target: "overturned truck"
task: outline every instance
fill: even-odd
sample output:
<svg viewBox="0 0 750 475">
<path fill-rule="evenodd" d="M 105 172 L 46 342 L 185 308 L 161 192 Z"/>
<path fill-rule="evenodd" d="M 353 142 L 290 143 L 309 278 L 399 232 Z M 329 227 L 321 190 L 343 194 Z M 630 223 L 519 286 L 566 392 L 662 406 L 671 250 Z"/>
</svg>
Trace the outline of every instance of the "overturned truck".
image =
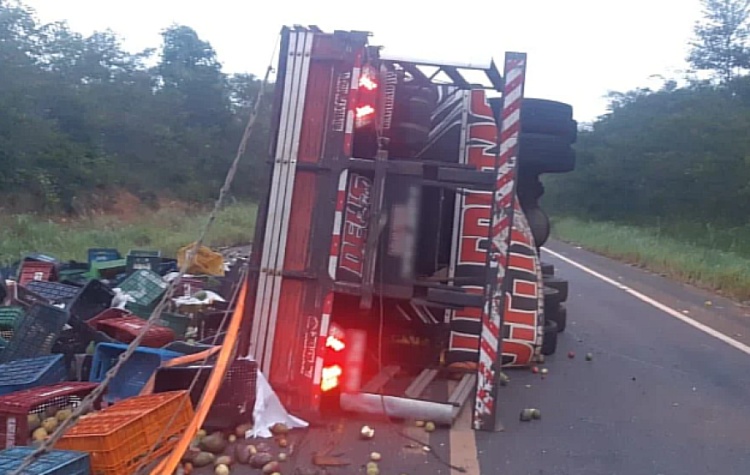
<svg viewBox="0 0 750 475">
<path fill-rule="evenodd" d="M 558 332 L 565 329 L 567 282 L 554 276 L 553 268 L 540 262 L 539 249 L 549 237 L 549 220 L 537 203 L 543 192 L 540 174 L 569 172 L 574 169 L 576 129 L 571 107 L 558 102 L 523 98 L 527 56 L 508 52 L 502 74 L 494 64 L 446 64 L 387 56 L 381 48 L 368 44 L 368 33 L 352 31 L 321 32 L 318 28 L 283 28 L 273 111 L 268 185 L 258 218 L 246 310 L 239 346 L 254 357 L 289 410 L 306 416 L 333 405 L 348 410 L 451 423 L 467 400 L 473 404 L 473 426 L 479 430 L 497 430 L 498 389 L 502 366 L 526 366 L 555 351 Z M 442 400 L 428 399 L 428 388 L 445 377 L 456 379 L 455 390 Z"/>
</svg>

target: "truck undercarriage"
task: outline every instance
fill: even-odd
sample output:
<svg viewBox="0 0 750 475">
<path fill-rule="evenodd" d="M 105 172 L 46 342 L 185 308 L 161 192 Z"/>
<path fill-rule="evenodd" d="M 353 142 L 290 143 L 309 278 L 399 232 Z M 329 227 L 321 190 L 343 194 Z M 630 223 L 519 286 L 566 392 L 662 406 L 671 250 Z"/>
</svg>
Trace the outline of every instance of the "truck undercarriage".
<svg viewBox="0 0 750 475">
<path fill-rule="evenodd" d="M 368 43 L 368 33 L 338 31 L 328 35 L 315 28 L 284 28 L 275 97 L 268 191 L 258 217 L 248 296 L 239 345 L 255 358 L 284 403 L 293 412 L 309 418 L 331 406 L 351 411 L 452 423 L 467 400 L 474 396 L 474 429 L 497 430 L 496 401 L 501 366 L 526 366 L 553 352 L 557 331 L 564 329 L 566 282 L 549 275 L 554 270 L 539 263 L 539 248 L 549 236 L 549 221 L 537 203 L 544 191 L 538 175 L 573 170 L 576 126 L 570 106 L 556 102 L 523 98 L 526 56 L 508 52 L 502 76 L 493 62 L 483 65 L 444 64 L 390 57 Z M 443 377 L 458 381 L 440 400 L 428 399 L 431 384 Z M 492 91 L 503 96 L 487 98 Z"/>
</svg>

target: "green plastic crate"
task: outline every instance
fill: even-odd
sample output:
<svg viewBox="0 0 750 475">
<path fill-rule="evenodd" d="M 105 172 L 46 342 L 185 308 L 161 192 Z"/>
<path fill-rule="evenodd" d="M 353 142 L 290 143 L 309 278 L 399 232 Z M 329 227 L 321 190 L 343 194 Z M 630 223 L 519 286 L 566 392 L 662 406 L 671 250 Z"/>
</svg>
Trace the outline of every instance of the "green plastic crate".
<svg viewBox="0 0 750 475">
<path fill-rule="evenodd" d="M 25 313 L 23 307 L 13 306 L 9 306 L 5 307 L 0 307 L 0 337 L 6 342 L 11 339 L 18 323 L 21 321 Z"/>
<path fill-rule="evenodd" d="M 153 308 L 169 285 L 162 279 L 160 275 L 150 270 L 141 269 L 135 271 L 120 284 L 119 288 L 125 293 L 131 296 L 135 301 L 135 303 L 146 307 Z"/>
<path fill-rule="evenodd" d="M 93 262 L 92 261 L 90 270 L 87 274 L 87 277 L 94 279 L 110 279 L 115 277 L 119 274 L 124 273 L 126 269 L 126 259 L 118 259 L 116 260 Z"/>
</svg>

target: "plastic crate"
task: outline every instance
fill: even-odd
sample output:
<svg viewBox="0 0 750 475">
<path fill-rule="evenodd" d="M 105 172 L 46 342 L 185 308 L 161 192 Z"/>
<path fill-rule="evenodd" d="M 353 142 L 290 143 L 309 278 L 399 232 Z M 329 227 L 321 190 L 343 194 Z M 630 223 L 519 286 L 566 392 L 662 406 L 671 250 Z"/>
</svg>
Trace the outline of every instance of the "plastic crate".
<svg viewBox="0 0 750 475">
<path fill-rule="evenodd" d="M 16 326 L 13 337 L 9 344 L 0 354 L 0 364 L 20 359 L 49 355 L 55 342 L 62 331 L 69 317 L 67 311 L 50 305 L 34 304 Z"/>
<path fill-rule="evenodd" d="M 125 272 L 126 266 L 126 259 L 116 259 L 118 260 L 102 261 L 96 261 L 91 263 L 88 275 L 90 278 L 97 279 L 111 279 L 115 277 L 119 274 Z"/>
<path fill-rule="evenodd" d="M 158 324 L 168 327 L 174 331 L 176 338 L 183 338 L 192 320 L 191 317 L 185 315 L 165 312 L 161 312 Z M 149 319 L 153 311 L 152 309 L 131 302 L 126 305 L 126 309 L 130 310 L 134 316 L 144 319 Z"/>
<path fill-rule="evenodd" d="M 27 260 L 22 262 L 19 272 L 19 284 L 23 286 L 27 285 L 30 281 L 49 281 L 53 279 L 55 272 L 55 264 L 48 262 L 44 262 L 31 260 Z"/>
<path fill-rule="evenodd" d="M 231 317 L 231 312 L 227 311 L 210 311 L 210 312 L 199 315 L 198 320 L 198 338 L 201 340 L 208 340 L 221 331 L 225 331 L 229 324 Z M 224 323 L 224 328 L 221 328 L 222 322 Z M 230 316 L 226 314 L 230 312 Z"/>
<path fill-rule="evenodd" d="M 89 266 L 95 262 L 102 262 L 118 260 L 122 259 L 120 252 L 114 248 L 90 248 L 87 252 L 88 262 Z"/>
<path fill-rule="evenodd" d="M 175 296 L 185 296 L 189 297 L 200 291 L 205 290 L 206 284 L 203 280 L 195 277 L 183 277 L 180 282 Z"/>
<path fill-rule="evenodd" d="M 158 272 L 161 261 L 161 255 L 160 251 L 140 250 L 131 250 L 126 257 L 126 273 L 130 274 L 138 270 L 149 270 L 154 272 Z"/>
<path fill-rule="evenodd" d="M 33 292 L 24 286 L 16 285 L 15 288 L 15 297 L 13 300 L 13 302 L 25 307 L 28 308 L 36 304 L 51 304 L 48 300 L 41 296 Z"/>
<path fill-rule="evenodd" d="M 69 306 L 70 315 L 82 321 L 86 321 L 100 314 L 104 311 L 109 308 L 114 297 L 114 292 L 98 280 L 91 280 L 82 288 L 79 291 L 75 298 L 70 301 Z"/>
<path fill-rule="evenodd" d="M 24 309 L 19 306 L 9 306 L 5 307 L 0 307 L 0 337 L 9 342 L 13 337 L 15 329 L 24 316 Z"/>
<path fill-rule="evenodd" d="M 58 450 L 52 450 L 42 455 L 21 472 L 21 475 L 89 475 L 91 468 L 89 454 L 81 452 Z M 0 473 L 4 474 L 8 474 L 20 467 L 24 459 L 28 457 L 35 449 L 28 447 L 16 447 L 6 450 L 0 451 Z"/>
<path fill-rule="evenodd" d="M 31 437 L 28 416 L 34 414 L 38 415 L 40 423 L 48 417 L 53 417 L 60 409 L 77 407 L 86 396 L 97 387 L 97 383 L 64 382 L 15 392 L 0 397 L 0 442 L 6 448 L 29 445 Z"/>
<path fill-rule="evenodd" d="M 42 357 L 18 360 L 0 365 L 0 395 L 3 395 L 18 391 L 40 386 L 55 384 L 65 380 L 67 374 L 62 355 L 49 355 Z"/>
<path fill-rule="evenodd" d="M 110 383 L 107 394 L 104 398 L 106 402 L 113 402 L 138 395 L 150 377 L 163 362 L 183 355 L 169 350 L 139 347 L 121 368 L 117 375 Z M 109 369 L 115 365 L 121 353 L 126 350 L 128 345 L 115 343 L 101 343 L 96 346 L 89 378 L 90 382 L 101 382 Z"/>
<path fill-rule="evenodd" d="M 31 281 L 25 285 L 29 290 L 53 303 L 66 303 L 73 299 L 79 293 L 80 287 L 65 284 L 57 282 L 41 281 Z"/>
<path fill-rule="evenodd" d="M 9 291 L 5 282 L 5 278 L 3 276 L 2 272 L 0 272 L 0 305 L 1 305 L 5 304 L 6 300 L 9 296 Z"/>
<path fill-rule="evenodd" d="M 120 284 L 120 289 L 134 299 L 134 303 L 147 307 L 153 307 L 169 285 L 157 273 L 147 270 L 137 270 Z"/>
<path fill-rule="evenodd" d="M 157 271 L 159 274 L 163 276 L 171 272 L 175 272 L 179 271 L 178 263 L 176 259 L 168 258 L 162 258 Z"/>
<path fill-rule="evenodd" d="M 99 321 L 94 324 L 95 329 L 103 332 L 121 342 L 128 343 L 132 342 L 147 324 L 144 320 L 136 316 L 130 315 L 126 315 L 119 318 L 111 318 Z M 141 343 L 142 346 L 156 348 L 160 348 L 174 341 L 175 337 L 175 332 L 168 327 L 153 325 L 146 333 Z"/>
<path fill-rule="evenodd" d="M 174 433 L 175 428 L 183 429 L 189 425 L 193 416 L 193 404 L 186 390 L 175 391 L 134 397 L 117 403 L 103 410 L 102 413 L 111 414 L 125 414 L 136 415 L 143 418 L 149 430 L 146 436 L 152 446 L 165 440 L 161 432 Z M 172 421 L 172 415 L 176 415 Z"/>
<path fill-rule="evenodd" d="M 58 448 L 88 452 L 91 458 L 91 473 L 98 475 L 132 475 L 139 466 L 145 466 L 172 450 L 177 442 L 176 436 L 185 431 L 194 415 L 193 409 L 185 392 L 183 391 L 162 400 L 134 398 L 130 408 L 121 412 L 117 410 L 99 412 L 83 418 L 65 434 L 57 444 Z M 160 441 L 149 457 L 145 458 L 157 441 Z"/>
<path fill-rule="evenodd" d="M 251 422 L 256 395 L 257 375 L 258 368 L 256 362 L 247 360 L 235 360 L 229 366 L 204 425 L 205 427 L 213 429 L 224 429 L 235 426 L 239 423 Z M 201 397 L 213 366 L 196 364 L 172 367 L 162 367 L 157 370 L 154 380 L 154 393 L 161 393 L 165 391 L 184 390 L 189 389 L 193 379 L 197 377 L 197 382 L 190 393 L 190 397 L 193 404 L 197 405 Z"/>
</svg>

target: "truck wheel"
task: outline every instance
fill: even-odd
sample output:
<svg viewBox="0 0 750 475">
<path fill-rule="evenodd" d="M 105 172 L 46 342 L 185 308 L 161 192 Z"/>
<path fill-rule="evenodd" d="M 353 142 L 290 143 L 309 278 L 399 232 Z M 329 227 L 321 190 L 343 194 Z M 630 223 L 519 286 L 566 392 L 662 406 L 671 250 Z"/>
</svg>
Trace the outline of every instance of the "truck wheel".
<svg viewBox="0 0 750 475">
<path fill-rule="evenodd" d="M 544 245 L 549 238 L 551 230 L 550 221 L 548 215 L 540 208 L 537 206 L 523 210 L 525 215 L 533 236 L 535 245 L 538 248 Z"/>
<path fill-rule="evenodd" d="M 545 309 L 545 317 L 550 320 L 556 323 L 558 333 L 562 333 L 565 331 L 567 324 L 567 310 L 565 306 L 561 304 L 556 307 L 548 309 Z"/>
<path fill-rule="evenodd" d="M 555 269 L 553 264 L 542 262 L 541 264 L 541 268 L 543 276 L 554 276 L 555 274 Z"/>
<path fill-rule="evenodd" d="M 566 173 L 575 170 L 575 152 L 572 148 L 569 139 L 552 135 L 535 133 L 521 133 L 519 140 L 519 153 L 518 162 L 520 170 L 541 174 L 546 173 Z"/>
<path fill-rule="evenodd" d="M 553 321 L 545 318 L 543 341 L 541 349 L 541 353 L 546 356 L 552 355 L 556 352 L 557 346 L 558 329 L 557 324 Z"/>
<path fill-rule="evenodd" d="M 556 289 L 559 293 L 559 299 L 561 303 L 567 301 L 569 294 L 569 282 L 566 280 L 559 277 L 551 276 L 543 276 L 544 285 L 551 288 Z"/>
<path fill-rule="evenodd" d="M 570 143 L 575 143 L 577 136 L 577 122 L 572 119 L 573 109 L 571 105 L 555 101 L 529 98 L 523 100 L 521 108 L 521 128 L 522 132 L 541 134 L 547 134 L 565 138 Z"/>
<path fill-rule="evenodd" d="M 562 303 L 560 296 L 560 292 L 556 289 L 544 285 L 544 308 L 554 308 Z"/>
<path fill-rule="evenodd" d="M 577 138 L 577 122 L 572 119 L 572 106 L 560 102 L 540 99 L 528 98 L 523 100 L 521 107 L 521 133 L 544 134 L 563 138 L 567 144 L 575 143 Z M 496 120 L 498 124 L 504 102 L 502 98 L 490 98 L 489 102 Z"/>
</svg>

